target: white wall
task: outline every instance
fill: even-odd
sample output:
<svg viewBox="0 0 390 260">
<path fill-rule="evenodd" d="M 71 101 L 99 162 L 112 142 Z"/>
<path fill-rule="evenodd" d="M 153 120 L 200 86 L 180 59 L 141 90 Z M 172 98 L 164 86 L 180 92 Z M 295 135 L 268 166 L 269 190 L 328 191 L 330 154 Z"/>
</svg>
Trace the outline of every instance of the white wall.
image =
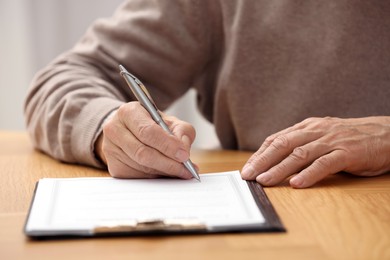
<svg viewBox="0 0 390 260">
<path fill-rule="evenodd" d="M 70 48 L 81 36 L 92 21 L 99 17 L 110 16 L 122 0 L 13 0 L 0 0 L 0 30 L 1 34 L 0 49 L 0 130 L 24 130 L 23 107 L 23 102 L 30 81 L 35 72 L 44 66 L 60 53 Z M 184 98 L 180 100 L 171 108 L 167 112 L 193 124 L 197 131 L 196 147 L 211 148 L 218 146 L 218 142 L 212 125 L 202 118 L 197 111 L 195 103 L 195 91 L 190 91 Z"/>
<path fill-rule="evenodd" d="M 22 115 L 22 106 L 28 83 L 32 75 L 31 60 L 29 45 L 28 29 L 26 25 L 28 24 L 27 10 L 26 6 L 22 0 L 0 0 L 0 30 L 1 36 L 0 45 L 0 129 L 23 129 L 24 123 Z"/>
</svg>

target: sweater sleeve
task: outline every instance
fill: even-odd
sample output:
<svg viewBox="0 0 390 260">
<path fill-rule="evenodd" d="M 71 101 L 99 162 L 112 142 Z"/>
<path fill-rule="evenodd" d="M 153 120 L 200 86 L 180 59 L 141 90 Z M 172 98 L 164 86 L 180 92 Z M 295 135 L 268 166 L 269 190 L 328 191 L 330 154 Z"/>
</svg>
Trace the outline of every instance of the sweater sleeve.
<svg viewBox="0 0 390 260">
<path fill-rule="evenodd" d="M 195 1 L 171 1 L 132 0 L 123 3 L 111 18 L 97 20 L 88 30 L 79 42 L 69 51 L 61 55 L 39 72 L 33 78 L 24 106 L 27 129 L 36 148 L 61 161 L 88 165 L 98 167 L 103 167 L 96 158 L 93 150 L 95 141 L 101 131 L 101 125 L 107 115 L 124 103 L 134 100 L 130 91 L 118 72 L 118 65 L 122 64 L 131 72 L 142 80 L 148 88 L 160 109 L 165 109 L 176 99 L 186 92 L 203 72 L 209 58 L 209 51 L 211 30 L 207 30 L 210 16 L 207 4 L 202 5 Z"/>
</svg>

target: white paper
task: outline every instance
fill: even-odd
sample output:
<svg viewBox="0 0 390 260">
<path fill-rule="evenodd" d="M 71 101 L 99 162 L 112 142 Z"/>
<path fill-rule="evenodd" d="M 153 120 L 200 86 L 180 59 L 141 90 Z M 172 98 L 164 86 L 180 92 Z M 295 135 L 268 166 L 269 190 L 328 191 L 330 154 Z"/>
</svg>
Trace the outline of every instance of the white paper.
<svg viewBox="0 0 390 260">
<path fill-rule="evenodd" d="M 109 178 L 64 178 L 56 179 L 50 178 L 40 180 L 26 227 L 27 232 L 35 230 L 85 230 L 92 229 L 102 223 L 111 222 L 122 222 L 132 220 L 167 219 L 196 219 L 213 228 L 220 226 L 243 225 L 250 225 L 264 223 L 264 218 L 257 206 L 245 181 L 242 180 L 238 171 L 201 175 L 201 183 L 194 179 L 190 180 L 170 179 L 134 179 L 130 180 Z"/>
</svg>

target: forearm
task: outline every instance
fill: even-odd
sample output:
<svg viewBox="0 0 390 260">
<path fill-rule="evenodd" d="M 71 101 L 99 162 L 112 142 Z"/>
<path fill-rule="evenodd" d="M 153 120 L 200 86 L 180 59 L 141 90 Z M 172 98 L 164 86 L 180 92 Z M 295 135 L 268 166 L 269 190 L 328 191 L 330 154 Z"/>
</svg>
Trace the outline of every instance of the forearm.
<svg viewBox="0 0 390 260">
<path fill-rule="evenodd" d="M 90 28 L 81 40 L 70 52 L 60 57 L 37 75 L 32 83 L 25 104 L 25 110 L 27 126 L 35 146 L 39 149 L 60 160 L 98 166 L 98 162 L 94 155 L 95 142 L 101 132 L 101 124 L 107 115 L 122 104 L 134 100 L 130 91 L 117 70 L 120 63 L 144 81 L 160 109 L 165 109 L 176 99 L 186 92 L 202 73 L 208 61 L 209 55 L 210 32 L 203 30 L 214 16 L 207 15 L 207 6 L 199 5 L 195 2 L 186 2 L 156 1 L 127 1 L 112 18 L 98 21 Z M 175 18 L 170 16 L 175 13 Z M 156 18 L 153 14 L 159 14 Z"/>
<path fill-rule="evenodd" d="M 94 69 L 87 64 L 73 57 L 71 62 L 69 56 L 64 56 L 46 68 L 35 77 L 25 103 L 25 112 L 27 128 L 35 147 L 61 161 L 99 166 L 99 162 L 95 159 L 92 148 L 99 132 L 101 123 L 108 114 L 123 103 L 123 98 L 118 91 L 101 76 L 97 77 L 90 76 L 98 74 L 98 70 Z"/>
</svg>

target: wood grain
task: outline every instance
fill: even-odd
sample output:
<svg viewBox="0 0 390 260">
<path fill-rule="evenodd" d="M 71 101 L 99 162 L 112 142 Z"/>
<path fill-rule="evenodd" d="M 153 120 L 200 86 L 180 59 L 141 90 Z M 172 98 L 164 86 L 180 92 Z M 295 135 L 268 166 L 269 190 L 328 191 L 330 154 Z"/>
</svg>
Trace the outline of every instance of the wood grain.
<svg viewBox="0 0 390 260">
<path fill-rule="evenodd" d="M 287 233 L 262 233 L 134 237 L 104 238 L 42 241 L 31 241 L 26 238 L 22 231 L 36 181 L 44 177 L 76 177 L 107 176 L 108 172 L 86 167 L 62 163 L 34 150 L 25 132 L 0 132 L 0 259 L 174 259 L 330 259 L 390 259 L 390 174 L 370 178 L 356 177 L 346 174 L 333 175 L 313 188 L 299 190 L 290 188 L 286 182 L 276 187 L 264 188 L 287 230 Z M 202 174 L 219 171 L 240 170 L 251 153 L 232 151 L 192 151 L 191 158 L 199 167 Z"/>
</svg>

